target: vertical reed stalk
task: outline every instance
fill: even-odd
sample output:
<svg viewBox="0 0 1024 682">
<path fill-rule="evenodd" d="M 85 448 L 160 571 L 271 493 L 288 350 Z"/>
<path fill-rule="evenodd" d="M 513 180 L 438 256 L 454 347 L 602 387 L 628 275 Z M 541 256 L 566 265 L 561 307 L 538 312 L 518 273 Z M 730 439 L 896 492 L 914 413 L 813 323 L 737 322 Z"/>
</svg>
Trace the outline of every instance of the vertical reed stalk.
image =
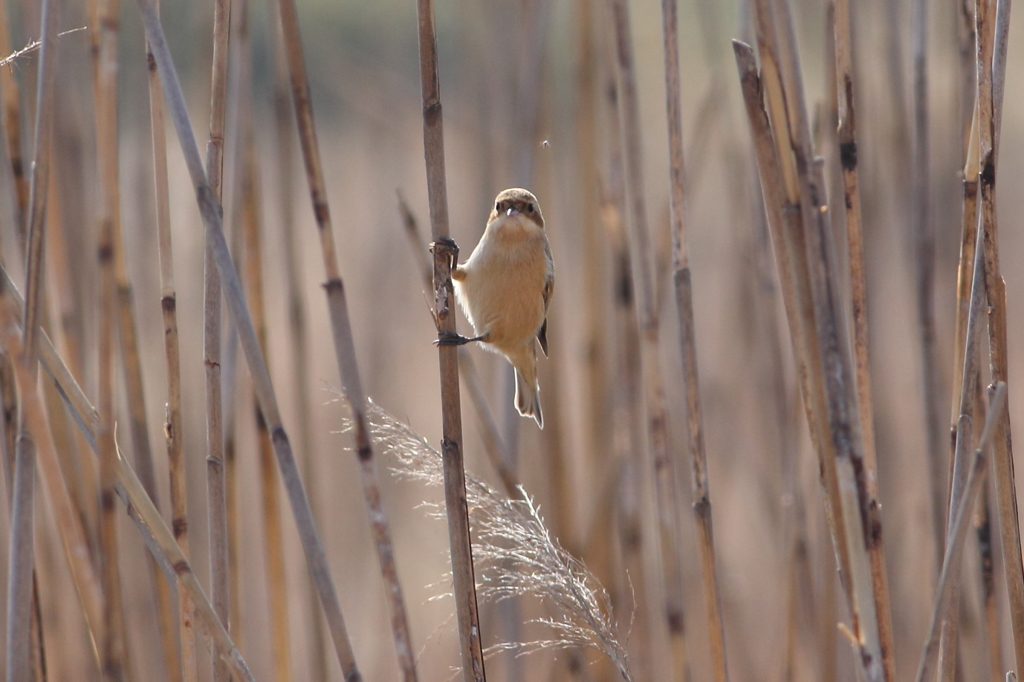
<svg viewBox="0 0 1024 682">
<path fill-rule="evenodd" d="M 361 677 L 356 667 L 337 595 L 323 548 L 298 471 L 288 437 L 281 420 L 276 398 L 265 359 L 261 351 L 251 318 L 246 307 L 239 278 L 226 243 L 219 206 L 213 199 L 187 113 L 181 88 L 159 19 L 151 0 L 139 0 L 143 22 L 161 73 L 165 97 L 174 122 L 196 194 L 197 202 L 212 246 L 223 290 L 245 354 L 264 418 L 271 434 L 275 452 L 309 566 L 315 580 L 343 672 L 347 679 L 357 682 Z M 339 278 L 331 284 L 342 295 L 341 282 Z M 349 344 L 351 364 L 347 368 L 354 366 L 354 351 Z"/>
<path fill-rule="evenodd" d="M 366 401 L 361 382 L 344 285 L 339 270 L 322 164 L 318 145 L 295 0 L 279 0 L 279 6 L 298 129 L 319 236 L 326 281 L 324 283 L 337 363 L 344 391 L 353 414 L 356 450 L 360 468 L 360 480 L 391 617 L 391 626 L 400 670 L 406 682 L 413 682 L 417 678 L 415 662 L 403 592 L 398 576 L 390 527 L 380 496 L 379 479 L 366 417 Z"/>
<path fill-rule="evenodd" d="M 253 680 L 243 659 L 215 614 L 187 560 L 182 554 L 170 530 L 127 461 L 117 455 L 116 490 L 127 508 L 128 514 L 136 524 L 150 552 L 167 575 L 175 578 L 179 589 L 185 591 L 195 607 L 199 625 L 213 642 L 219 656 L 225 660 L 239 679 L 248 682 Z M 43 366 L 59 388 L 66 405 L 91 449 L 98 455 L 102 422 L 99 412 L 89 401 L 46 334 L 42 332 L 39 339 L 39 356 Z M 97 577 L 83 583 L 76 578 L 87 618 L 93 613 L 101 626 L 104 596 L 100 588 L 100 581 Z M 23 302 L 5 270 L 0 266 L 0 290 L 14 303 L 7 309 L 17 323 Z M 89 551 L 82 539 L 68 548 L 68 554 L 78 562 L 89 562 Z M 54 472 L 56 481 L 60 480 L 56 454 L 40 458 L 45 481 L 49 472 Z M 72 517 L 59 511 L 65 504 L 70 511 L 70 503 L 54 504 L 58 512 L 59 527 L 72 530 L 75 524 L 64 521 Z M 62 495 L 53 495 L 61 488 L 51 488 L 47 486 L 54 499 L 67 498 L 66 490 Z M 21 341 L 15 336 L 3 345 L 15 346 Z M 103 636 L 93 635 L 96 643 L 104 641 Z M 45 447 L 39 451 L 44 454 L 53 448 Z M 0 318 L 0 330 L 6 328 Z M 39 410 L 40 424 L 45 426 Z M 83 584 L 92 588 L 85 591 Z M 81 576 L 90 577 L 86 571 Z"/>
<path fill-rule="evenodd" d="M 212 247 L 207 243 L 204 267 L 204 336 L 203 349 L 205 372 L 207 455 L 207 490 L 210 557 L 211 593 L 214 609 L 225 629 L 232 631 L 229 617 L 230 609 L 228 511 L 226 483 L 221 367 L 221 289 Z M 222 191 L 224 132 L 227 93 L 231 0 L 217 0 L 214 4 L 212 76 L 209 133 L 207 148 L 207 174 L 213 200 L 222 213 Z M 227 682 L 230 672 L 223 660 L 213 660 L 213 682 Z"/>
<path fill-rule="evenodd" d="M 2 106 L 2 119 L 8 158 L 11 164 L 15 187 L 15 219 L 17 223 L 16 229 L 19 234 L 24 234 L 26 216 L 30 199 L 29 180 L 26 175 L 22 153 L 20 95 L 20 88 L 13 69 L 3 68 L 0 72 L 0 106 Z M 10 40 L 10 26 L 8 22 L 9 11 L 6 0 L 0 0 L 0 54 L 9 55 L 13 52 Z"/>
<path fill-rule="evenodd" d="M 103 641 L 99 644 L 104 680 L 123 681 L 126 672 L 124 630 L 118 555 L 114 483 L 117 469 L 117 454 L 114 441 L 114 364 L 116 324 L 116 294 L 115 253 L 119 197 L 118 180 L 116 99 L 118 0 L 104 0 L 98 9 L 98 34 L 99 48 L 96 58 L 97 159 L 99 166 L 100 196 L 100 223 L 98 231 L 98 248 L 100 287 L 98 408 L 101 419 L 97 438 L 100 455 L 100 552 L 103 580 L 104 604 Z"/>
<path fill-rule="evenodd" d="M 298 428 L 299 450 L 306 455 L 299 463 L 308 486 L 310 505 L 316 518 L 320 506 L 318 456 L 311 433 L 309 392 L 311 387 L 308 348 L 308 329 L 304 298 L 302 292 L 299 260 L 300 234 L 296 228 L 294 215 L 295 189 L 293 174 L 295 148 L 290 129 L 292 123 L 289 102 L 287 65 L 283 45 L 283 36 L 279 22 L 274 22 L 275 55 L 274 98 L 275 140 L 279 175 L 276 179 L 277 197 L 280 205 L 281 225 L 284 236 L 284 255 L 287 285 L 289 331 L 295 365 L 292 372 L 292 388 L 297 413 L 300 417 Z M 311 632 L 311 679 L 326 679 L 328 673 L 323 621 L 318 612 L 317 597 L 311 583 L 307 586 L 309 607 L 308 616 Z"/>
<path fill-rule="evenodd" d="M 239 6 L 237 43 L 240 60 L 238 67 L 240 120 L 236 122 L 240 129 L 237 169 L 238 173 L 241 229 L 243 241 L 243 276 L 249 307 L 259 343 L 265 355 L 268 349 L 263 273 L 261 190 L 258 171 L 252 116 L 241 112 L 251 112 L 255 103 L 252 94 L 252 54 L 249 35 L 250 25 L 248 0 L 242 0 Z M 283 551 L 284 538 L 273 452 L 267 426 L 254 394 L 253 403 L 256 419 L 262 501 L 262 512 L 271 640 L 274 679 L 283 682 L 291 681 L 291 646 L 289 629 L 286 571 Z"/>
<path fill-rule="evenodd" d="M 675 461 L 669 441 L 668 418 L 659 362 L 660 326 L 651 265 L 651 256 L 646 213 L 638 97 L 628 8 L 624 0 L 611 0 L 610 5 L 615 37 L 615 49 L 619 83 L 622 135 L 629 202 L 628 240 L 638 323 L 640 331 L 640 356 L 651 464 L 655 479 L 656 506 L 658 510 L 666 601 L 664 613 L 672 651 L 674 680 L 690 679 L 690 668 L 684 636 L 683 553 L 679 493 L 676 483 Z"/>
<path fill-rule="evenodd" d="M 853 343 L 856 391 L 862 437 L 868 505 L 877 510 L 879 493 L 870 367 L 866 280 L 859 182 L 853 69 L 851 13 L 849 0 L 836 0 L 833 31 L 836 54 L 836 70 L 839 154 L 843 177 L 845 220 L 848 243 L 849 277 L 853 327 Z M 884 549 L 878 526 L 878 541 L 871 544 L 869 553 L 880 637 L 887 679 L 895 680 L 894 646 Z"/>
<path fill-rule="evenodd" d="M 180 357 L 176 302 L 176 288 L 174 283 L 166 138 L 163 105 L 160 89 L 160 79 L 152 53 L 147 43 L 148 82 L 151 117 L 151 130 L 154 165 L 154 182 L 161 290 L 161 307 L 163 323 L 168 392 L 166 420 L 164 429 L 169 467 L 172 526 L 176 541 L 185 557 L 189 557 L 186 482 L 186 475 L 182 447 L 183 432 L 181 396 Z M 176 656 L 173 636 L 165 637 L 164 644 L 168 651 L 168 675 L 171 680 L 195 681 L 197 673 L 195 637 L 191 603 L 184 591 L 178 591 L 179 633 L 181 656 Z M 165 582 L 158 580 L 158 588 L 163 594 Z M 169 634 L 169 628 L 163 627 L 162 631 Z"/>
<path fill-rule="evenodd" d="M 783 291 L 797 294 L 797 299 L 786 298 L 795 348 L 809 357 L 797 359 L 813 442 L 819 456 L 827 513 L 853 619 L 857 653 L 866 680 L 886 680 L 891 666 L 891 642 L 886 641 L 885 610 L 875 605 L 889 601 L 884 582 L 877 580 L 870 554 L 881 541 L 879 507 L 872 504 L 866 479 L 858 409 L 837 277 L 835 249 L 824 203 L 824 184 L 820 166 L 814 163 L 793 26 L 786 2 L 756 1 L 757 34 L 765 77 L 764 85 L 773 121 L 769 124 L 761 103 L 761 85 L 748 47 L 734 43 L 749 116 L 753 130 L 766 202 L 779 202 L 768 210 L 770 223 L 785 217 L 784 243 L 775 245 L 780 268 L 793 267 L 790 284 L 783 275 Z M 773 238 L 779 233 L 778 227 L 772 227 Z"/>
<path fill-rule="evenodd" d="M 1007 0 L 996 3 L 991 0 L 978 0 L 976 4 L 977 74 L 979 125 L 979 188 L 981 219 L 978 247 L 984 250 L 986 290 L 988 297 L 989 364 L 993 383 L 1007 382 L 1008 370 L 1005 284 L 999 267 L 995 197 L 996 167 L 1004 62 L 996 58 L 996 35 L 1005 34 L 1010 4 Z M 1013 465 L 1010 424 L 1007 412 L 1000 416 L 995 437 L 993 462 L 1006 581 L 1010 605 L 1010 614 L 1017 671 L 1024 669 L 1024 566 L 1022 560 Z"/>
<path fill-rule="evenodd" d="M 465 482 L 458 358 L 457 347 L 439 345 L 439 354 L 442 418 L 442 447 L 445 495 L 457 617 L 462 657 L 463 680 L 481 682 L 486 680 L 473 565 Z M 417 0 L 419 57 L 422 100 L 424 146 L 432 239 L 436 245 L 449 238 L 448 211 L 444 148 L 444 133 L 439 81 L 437 47 L 432 0 Z M 434 248 L 433 281 L 434 308 L 438 330 L 454 333 L 456 328 L 451 270 L 453 258 L 440 248 Z"/>
<path fill-rule="evenodd" d="M 45 0 L 42 9 L 43 42 L 38 77 L 35 131 L 35 156 L 32 167 L 28 216 L 27 290 L 28 300 L 22 347 L 16 352 L 7 352 L 14 362 L 21 397 L 13 474 L 7 591 L 7 681 L 14 682 L 29 679 L 33 671 L 32 615 L 34 575 L 34 494 L 37 438 L 45 434 L 30 432 L 24 401 L 27 397 L 36 395 L 37 353 L 45 228 L 45 213 L 50 176 L 56 69 L 56 26 L 58 9 L 52 0 Z"/>
<path fill-rule="evenodd" d="M 927 60 L 927 3 L 923 0 L 914 0 L 912 24 L 913 94 L 912 100 L 913 132 L 911 174 L 911 226 L 914 246 L 917 317 L 925 420 L 927 456 L 933 482 L 932 494 L 942 496 L 942 505 L 933 502 L 933 508 L 937 547 L 936 552 L 938 562 L 942 560 L 947 524 L 953 522 L 945 498 L 949 490 L 942 490 L 937 483 L 942 479 L 941 473 L 952 465 L 943 461 L 948 448 L 943 446 L 941 408 L 935 343 L 934 280 L 935 236 L 929 213 L 929 134 Z"/>
<path fill-rule="evenodd" d="M 728 678 L 720 593 L 717 577 L 712 517 L 698 373 L 692 294 L 692 282 L 686 245 L 684 214 L 684 176 L 681 103 L 676 0 L 662 0 L 663 46 L 665 65 L 666 96 L 670 165 L 670 216 L 672 233 L 673 273 L 676 304 L 681 333 L 680 341 L 688 423 L 688 452 L 691 462 L 692 508 L 699 538 L 699 549 L 712 668 L 716 682 L 727 682 Z"/>
<path fill-rule="evenodd" d="M 952 602 L 958 593 L 956 585 L 959 579 L 959 568 L 962 563 L 963 547 L 974 505 L 984 481 L 988 458 L 986 454 L 1005 411 L 1006 399 L 1006 384 L 1001 382 L 997 386 L 978 448 L 974 452 L 960 502 L 955 511 L 955 519 L 948 534 L 944 560 L 933 608 L 929 633 L 918 669 L 917 682 L 924 682 L 931 679 L 940 652 L 941 632 L 945 631 L 944 624 L 950 617 L 957 618 L 956 609 L 952 609 Z M 961 414 L 961 426 L 970 422 L 970 415 Z M 972 346 L 978 337 L 969 338 L 968 345 Z M 954 516 L 954 509 L 951 505 L 950 516 Z M 967 431 L 965 440 L 969 438 L 969 428 Z M 974 280 L 980 284 L 980 277 Z M 977 370 L 975 361 L 973 369 Z"/>
</svg>

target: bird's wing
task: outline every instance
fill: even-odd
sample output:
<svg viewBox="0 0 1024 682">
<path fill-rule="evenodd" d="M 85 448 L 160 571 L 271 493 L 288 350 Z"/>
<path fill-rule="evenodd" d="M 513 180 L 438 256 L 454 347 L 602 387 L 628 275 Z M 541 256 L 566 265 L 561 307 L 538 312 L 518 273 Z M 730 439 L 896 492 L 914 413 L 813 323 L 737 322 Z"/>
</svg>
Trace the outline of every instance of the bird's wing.
<svg viewBox="0 0 1024 682">
<path fill-rule="evenodd" d="M 537 334 L 537 337 L 546 358 L 548 355 L 547 328 L 547 314 L 551 299 L 553 295 L 555 278 L 554 273 L 553 261 L 550 251 L 550 246 L 546 244 L 547 274 L 545 281 L 543 291 L 544 311 L 545 311 L 544 320 Z"/>
</svg>

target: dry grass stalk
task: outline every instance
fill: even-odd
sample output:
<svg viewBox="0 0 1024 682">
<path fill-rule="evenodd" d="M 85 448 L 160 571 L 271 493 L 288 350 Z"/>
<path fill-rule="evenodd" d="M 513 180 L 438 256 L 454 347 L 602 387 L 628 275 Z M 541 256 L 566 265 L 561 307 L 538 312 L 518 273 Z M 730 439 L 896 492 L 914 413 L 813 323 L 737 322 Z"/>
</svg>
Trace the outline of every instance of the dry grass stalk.
<svg viewBox="0 0 1024 682">
<path fill-rule="evenodd" d="M 749 51 L 737 50 L 737 56 L 746 99 L 757 146 L 770 149 L 769 141 L 774 139 L 775 149 L 767 163 L 781 169 L 782 184 L 772 181 L 765 201 L 782 198 L 786 202 L 769 210 L 769 218 L 783 216 L 783 206 L 794 220 L 782 236 L 795 242 L 777 245 L 776 253 L 789 249 L 789 265 L 794 267 L 794 287 L 783 284 L 784 291 L 796 289 L 797 300 L 787 299 L 787 308 L 798 308 L 798 327 L 792 330 L 796 347 L 809 355 L 798 363 L 812 437 L 819 456 L 831 528 L 853 617 L 860 663 L 867 680 L 889 679 L 892 649 L 885 609 L 875 605 L 889 602 L 885 584 L 876 577 L 869 551 L 879 551 L 881 522 L 877 505 L 872 506 L 864 470 L 863 447 L 841 301 L 839 297 L 835 252 L 824 204 L 824 184 L 820 166 L 814 165 L 792 21 L 786 3 L 760 0 L 756 4 L 757 33 L 765 76 L 764 82 L 773 124 L 770 128 L 759 101 L 760 89 Z M 761 165 L 762 184 L 770 169 Z"/>
<path fill-rule="evenodd" d="M 952 468 L 945 455 L 950 450 L 943 443 L 941 396 L 936 354 L 934 299 L 935 231 L 930 218 L 929 127 L 927 62 L 927 2 L 915 0 L 912 6 L 912 54 L 913 66 L 912 127 L 910 195 L 911 199 L 910 213 L 915 263 L 916 306 L 921 367 L 923 409 L 925 417 L 927 457 L 932 484 L 931 489 L 937 562 L 941 563 L 948 524 L 952 521 L 946 498 L 949 489 L 942 485 L 944 473 Z"/>
<path fill-rule="evenodd" d="M 185 591 L 194 605 L 198 624 L 212 641 L 218 653 L 241 680 L 253 680 L 244 660 L 214 612 L 187 560 L 181 552 L 169 528 L 128 463 L 118 455 L 116 474 L 117 491 L 152 554 L 166 574 L 176 580 L 179 589 Z M 101 419 L 98 411 L 90 402 L 44 331 L 40 336 L 39 356 L 44 368 L 55 382 L 68 409 L 91 449 L 98 454 Z M 0 288 L 13 304 L 9 309 L 14 323 L 18 324 L 23 301 L 6 271 L 0 267 Z M 97 585 L 89 591 L 95 597 L 85 605 L 86 615 L 95 611 L 97 622 L 102 626 L 102 603 L 104 599 L 98 576 L 90 584 Z M 71 547 L 69 554 L 78 560 L 87 561 L 89 557 L 87 546 L 83 540 Z M 41 457 L 45 482 L 47 476 L 46 457 Z M 64 524 L 62 515 L 61 528 L 74 529 L 74 524 Z M 54 455 L 52 472 L 59 472 Z M 95 641 L 100 642 L 102 637 L 96 636 Z"/>
<path fill-rule="evenodd" d="M 688 680 L 690 673 L 684 633 L 683 554 L 679 493 L 676 483 L 675 462 L 670 449 L 667 412 L 659 362 L 660 328 L 651 264 L 651 255 L 646 214 L 637 88 L 628 8 L 624 0 L 611 0 L 610 7 L 615 38 L 615 50 L 619 86 L 622 135 L 629 202 L 628 240 L 637 317 L 640 333 L 640 356 L 649 443 L 649 455 L 654 474 L 666 598 L 664 610 L 673 658 L 673 675 L 676 680 Z"/>
<path fill-rule="evenodd" d="M 711 659 L 716 682 L 726 682 L 728 676 L 720 593 L 717 576 L 703 421 L 699 387 L 692 294 L 692 282 L 685 236 L 684 211 L 684 184 L 683 144 L 676 0 L 662 0 L 662 14 L 670 162 L 670 216 L 672 232 L 673 274 L 676 304 L 681 332 L 680 340 L 688 422 L 688 449 L 691 462 L 692 508 L 699 537 L 699 546 Z"/>
<path fill-rule="evenodd" d="M 932 614 L 929 633 L 918 670 L 917 681 L 922 682 L 932 679 L 933 669 L 939 656 L 940 634 L 944 629 L 943 624 L 948 621 L 953 598 L 958 594 L 957 588 L 964 544 L 975 501 L 984 483 L 988 458 L 987 451 L 993 439 L 999 421 L 1004 418 L 1006 402 L 1006 384 L 1000 381 L 994 395 L 978 447 L 974 452 L 960 502 L 955 512 L 955 518 L 947 537 L 946 550 Z M 968 415 L 961 415 L 961 426 L 970 421 Z M 951 517 L 954 511 L 951 506 Z"/>
<path fill-rule="evenodd" d="M 463 676 L 466 681 L 482 682 L 486 679 L 479 618 L 466 496 L 458 359 L 457 347 L 438 345 L 442 415 L 442 445 L 447 516 L 456 608 L 462 657 Z M 419 56 L 425 157 L 432 241 L 436 244 L 449 238 L 448 212 L 444 149 L 444 133 L 439 81 L 436 35 L 432 0 L 417 0 Z M 433 264 L 433 306 L 438 331 L 455 333 L 456 321 L 451 273 L 452 260 L 441 248 L 435 248 Z"/>
<path fill-rule="evenodd" d="M 25 228 L 25 220 L 29 203 L 29 180 L 26 175 L 22 153 L 20 95 L 19 85 L 12 69 L 4 68 L 0 70 L 0 105 L 3 109 L 2 117 L 7 155 L 11 164 L 15 187 L 15 210 L 16 230 L 23 235 Z M 0 0 L 0 54 L 5 55 L 13 54 L 10 39 L 10 27 L 8 23 L 9 12 L 6 0 Z"/>
<path fill-rule="evenodd" d="M 93 39 L 98 48 L 94 55 L 97 151 L 100 191 L 99 227 L 97 232 L 99 265 L 100 316 L 98 350 L 98 406 L 100 421 L 96 437 L 99 449 L 100 517 L 100 561 L 102 569 L 104 604 L 103 642 L 98 643 L 105 680 L 123 680 L 125 675 L 125 636 L 118 556 L 115 497 L 117 454 L 114 439 L 114 374 L 115 370 L 117 285 L 115 269 L 120 198 L 119 187 L 116 97 L 117 89 L 117 32 L 119 13 L 117 0 L 105 0 L 96 8 Z"/>
<path fill-rule="evenodd" d="M 252 52 L 249 35 L 250 25 L 249 3 L 243 1 L 238 5 L 236 45 L 238 49 L 238 108 L 240 120 L 236 121 L 240 132 L 237 153 L 239 212 L 244 257 L 240 259 L 249 308 L 260 346 L 265 355 L 268 347 L 265 298 L 263 287 L 263 249 L 261 244 L 263 224 L 260 202 L 262 193 L 258 170 L 252 116 L 245 113 L 253 111 L 252 78 Z M 283 682 L 291 681 L 291 641 L 289 629 L 286 570 L 283 549 L 284 538 L 273 452 L 269 433 L 255 396 L 252 396 L 258 440 L 264 541 L 264 557 L 267 574 L 267 588 L 274 679 Z"/>
<path fill-rule="evenodd" d="M 229 528 L 226 478 L 221 370 L 221 289 L 212 247 L 207 244 L 204 267 L 204 324 L 203 349 L 205 372 L 207 455 L 207 491 L 211 586 L 211 597 L 216 614 L 225 628 L 230 629 Z M 230 26 L 230 0 L 217 0 L 214 4 L 212 73 L 209 133 L 206 170 L 213 199 L 217 205 L 222 205 L 222 191 L 224 131 L 226 112 Z M 226 664 L 216 657 L 213 663 L 213 682 L 227 682 L 229 674 Z"/>
<path fill-rule="evenodd" d="M 355 435 L 360 471 L 360 480 L 391 617 L 391 626 L 400 670 L 406 682 L 418 679 L 403 593 L 398 576 L 390 527 L 381 501 L 378 476 L 371 441 L 365 425 L 365 403 L 344 287 L 339 270 L 322 164 L 320 156 L 299 27 L 295 0 L 279 0 L 280 17 L 296 115 L 296 119 L 319 236 L 325 275 L 325 289 L 337 363 L 343 387 L 352 409 L 356 424 Z"/>
<path fill-rule="evenodd" d="M 836 53 L 836 70 L 839 156 L 842 170 L 848 251 L 850 292 L 853 326 L 853 346 L 857 400 L 862 437 L 863 456 L 869 507 L 878 508 L 878 480 L 870 364 L 866 282 L 857 150 L 856 117 L 853 76 L 852 33 L 849 0 L 837 0 L 835 4 L 833 35 Z M 874 592 L 887 679 L 895 679 L 894 646 L 884 548 L 880 538 L 869 547 L 872 578 L 877 588 Z"/>
<path fill-rule="evenodd" d="M 532 596 L 549 606 L 552 615 L 535 621 L 550 628 L 552 639 L 529 642 L 506 642 L 490 647 L 487 654 L 507 649 L 522 654 L 543 649 L 585 647 L 596 649 L 611 659 L 623 680 L 631 680 L 627 657 L 618 632 L 607 594 L 584 564 L 562 548 L 549 532 L 534 502 L 520 486 L 517 499 L 510 499 L 473 475 L 466 473 L 466 503 L 475 534 L 475 560 L 480 569 L 480 596 L 497 601 L 516 596 Z M 443 456 L 420 435 L 372 402 L 368 412 L 373 437 L 383 450 L 398 462 L 395 474 L 433 486 L 445 486 Z M 436 516 L 442 515 L 435 505 Z"/>
<path fill-rule="evenodd" d="M 184 556 L 188 557 L 186 474 L 182 448 L 183 433 L 179 341 L 176 304 L 177 296 L 174 284 L 166 137 L 160 80 L 155 61 L 147 44 L 148 79 L 154 168 L 154 188 L 161 288 L 161 307 L 163 323 L 168 393 L 166 419 L 164 430 L 169 466 L 172 525 L 175 537 Z M 163 620 L 161 630 L 167 660 L 169 680 L 196 680 L 196 646 L 191 603 L 184 591 L 178 591 L 180 657 L 176 654 L 177 648 L 170 626 Z M 157 587 L 162 611 L 167 590 L 166 583 L 158 578 Z"/>
<path fill-rule="evenodd" d="M 283 47 L 283 36 L 278 22 L 274 22 L 275 54 L 274 100 L 275 138 L 278 166 L 281 170 L 276 182 L 282 229 L 284 236 L 284 255 L 287 284 L 289 330 L 295 363 L 292 373 L 292 387 L 297 415 L 310 415 L 309 394 L 310 378 L 307 317 L 302 292 L 299 259 L 299 234 L 294 220 L 295 188 L 292 170 L 294 166 L 294 144 L 288 87 L 288 76 Z M 304 418 L 299 420 L 298 431 L 299 450 L 306 455 L 300 462 L 303 475 L 308 484 L 309 501 L 315 518 L 320 507 L 318 458 L 311 432 L 311 419 Z M 323 621 L 318 612 L 319 608 L 315 591 L 310 583 L 308 588 L 310 637 L 312 646 L 310 679 L 326 679 L 328 663 Z"/>
<path fill-rule="evenodd" d="M 270 431 L 282 476 L 310 568 L 315 580 L 343 672 L 350 680 L 359 678 L 337 596 L 323 549 L 301 481 L 287 435 L 282 423 L 268 369 L 241 291 L 241 285 L 225 240 L 219 206 L 212 196 L 185 106 L 183 95 L 159 18 L 152 3 L 146 0 L 139 0 L 142 17 L 162 78 L 164 92 L 192 180 L 200 210 L 213 250 L 225 297 L 239 336 L 259 399 L 260 407 Z"/>
<path fill-rule="evenodd" d="M 996 4 L 990 0 L 978 0 L 976 8 L 979 163 L 979 186 L 981 221 L 978 244 L 984 250 L 985 270 L 985 283 L 988 300 L 989 362 L 993 383 L 1006 382 L 1008 377 L 1006 303 L 1005 284 L 1000 273 L 998 254 L 995 191 L 999 114 L 1003 89 L 1005 61 L 996 59 L 996 35 L 1005 35 L 1009 4 L 1004 0 L 998 3 L 1002 11 L 997 14 Z M 1007 411 L 998 422 L 994 445 L 993 463 L 1006 579 L 1017 671 L 1024 669 L 1024 566 L 1021 559 L 1021 548 L 1012 456 L 1010 424 Z"/>
<path fill-rule="evenodd" d="M 23 346 L 17 327 L 18 304 L 13 293 L 13 284 L 5 278 L 0 287 L 3 294 L 0 298 L 0 342 L 9 353 L 19 358 L 15 368 L 26 431 L 32 434 L 31 444 L 38 443 L 39 464 L 43 480 L 61 537 L 66 559 L 75 583 L 86 624 L 95 642 L 102 642 L 103 610 L 104 599 L 99 576 L 92 562 L 88 541 L 78 515 L 69 496 L 50 434 L 41 400 L 37 392 L 35 375 L 25 363 L 21 362 Z M 23 656 L 29 656 L 31 652 L 26 651 L 14 656 L 8 651 L 8 679 L 30 679 L 30 659 L 18 660 Z M 28 646 L 28 628 L 21 624 L 18 639 L 24 640 L 18 647 Z M 44 338 L 39 343 L 45 359 L 48 340 Z M 30 598 L 32 589 L 28 586 L 20 596 Z"/>
<path fill-rule="evenodd" d="M 7 678 L 9 682 L 29 679 L 33 672 L 33 598 L 35 594 L 34 547 L 34 495 L 37 439 L 44 436 L 38 423 L 33 431 L 28 427 L 25 399 L 36 398 L 37 353 L 41 306 L 45 217 L 50 176 L 56 69 L 56 38 L 57 8 L 52 0 L 47 0 L 42 7 L 43 44 L 38 78 L 35 129 L 35 148 L 30 185 L 30 202 L 28 208 L 27 289 L 29 296 L 22 344 L 16 351 L 7 343 L 9 357 L 14 361 L 18 392 L 22 395 L 18 416 L 18 433 L 14 455 L 13 482 L 10 486 L 11 527 L 9 541 L 7 588 Z"/>
</svg>

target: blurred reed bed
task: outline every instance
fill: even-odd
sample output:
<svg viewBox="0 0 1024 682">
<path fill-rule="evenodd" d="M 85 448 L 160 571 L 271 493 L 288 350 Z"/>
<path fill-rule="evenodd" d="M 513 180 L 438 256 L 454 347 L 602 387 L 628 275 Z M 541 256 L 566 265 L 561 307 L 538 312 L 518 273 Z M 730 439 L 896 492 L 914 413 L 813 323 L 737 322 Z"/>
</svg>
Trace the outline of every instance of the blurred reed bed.
<svg viewBox="0 0 1024 682">
<path fill-rule="evenodd" d="M 1011 435 L 1020 399 L 1009 370 L 1022 355 L 1019 196 L 1012 184 L 1024 171 L 1024 95 L 1009 0 L 868 3 L 756 0 L 750 3 L 505 0 L 493 3 L 190 2 L 161 10 L 151 1 L 0 0 L 0 42 L 0 125 L 0 396 L 5 504 L 0 505 L 2 660 L 8 680 L 447 679 L 490 680 L 1001 680 L 1024 665 L 1024 589 Z M 449 294 L 447 260 L 428 243 L 450 235 L 467 255 L 482 232 L 491 197 L 507 186 L 528 186 L 543 202 L 558 275 L 540 381 L 548 418 L 543 432 L 514 413 L 508 363 L 478 348 L 434 350 L 437 328 L 466 327 Z M 420 508 L 445 501 L 449 532 Z"/>
</svg>

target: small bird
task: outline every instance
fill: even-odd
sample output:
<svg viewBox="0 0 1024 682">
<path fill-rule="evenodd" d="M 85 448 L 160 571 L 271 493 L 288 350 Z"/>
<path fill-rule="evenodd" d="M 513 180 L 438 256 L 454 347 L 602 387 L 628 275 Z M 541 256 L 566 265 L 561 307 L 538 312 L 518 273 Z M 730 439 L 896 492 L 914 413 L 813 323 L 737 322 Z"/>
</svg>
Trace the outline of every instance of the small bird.
<svg viewBox="0 0 1024 682">
<path fill-rule="evenodd" d="M 460 345 L 478 340 L 486 348 L 505 356 L 515 369 L 516 382 L 515 403 L 520 415 L 533 418 L 542 430 L 544 422 L 539 396 L 536 345 L 537 341 L 547 357 L 547 313 L 554 287 L 554 265 L 539 202 L 531 192 L 520 188 L 511 188 L 498 193 L 483 235 L 467 261 L 454 267 L 451 273 L 457 299 L 476 334 L 474 339 L 443 332 L 437 342 L 442 345 Z M 446 246 L 454 249 L 454 243 L 449 241 Z"/>
</svg>

